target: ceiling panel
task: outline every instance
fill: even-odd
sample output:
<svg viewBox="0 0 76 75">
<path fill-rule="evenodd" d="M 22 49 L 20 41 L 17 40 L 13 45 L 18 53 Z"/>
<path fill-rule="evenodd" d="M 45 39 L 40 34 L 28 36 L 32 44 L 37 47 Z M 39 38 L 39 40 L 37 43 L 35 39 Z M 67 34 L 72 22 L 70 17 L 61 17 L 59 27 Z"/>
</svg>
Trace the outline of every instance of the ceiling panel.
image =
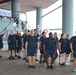
<svg viewBox="0 0 76 75">
<path fill-rule="evenodd" d="M 20 3 L 20 11 L 23 12 L 31 11 L 36 9 L 37 7 L 46 8 L 51 5 L 57 1 L 59 0 L 18 0 Z M 8 3 L 0 4 L 0 8 L 8 9 L 11 10 L 11 2 L 6 2 Z"/>
</svg>

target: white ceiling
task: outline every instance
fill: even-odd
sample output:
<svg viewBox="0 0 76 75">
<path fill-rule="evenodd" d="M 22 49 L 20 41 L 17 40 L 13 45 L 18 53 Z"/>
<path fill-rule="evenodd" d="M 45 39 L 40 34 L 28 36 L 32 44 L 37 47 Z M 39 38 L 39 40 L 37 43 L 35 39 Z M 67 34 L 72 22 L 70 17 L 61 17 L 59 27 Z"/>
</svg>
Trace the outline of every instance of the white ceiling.
<svg viewBox="0 0 76 75">
<path fill-rule="evenodd" d="M 59 0 L 18 0 L 20 3 L 20 11 L 23 12 L 31 11 L 36 9 L 37 7 L 46 8 L 51 5 L 57 1 Z M 11 10 L 11 2 L 7 2 L 9 3 L 0 4 L 0 8 L 2 8 L 6 9 Z"/>
</svg>

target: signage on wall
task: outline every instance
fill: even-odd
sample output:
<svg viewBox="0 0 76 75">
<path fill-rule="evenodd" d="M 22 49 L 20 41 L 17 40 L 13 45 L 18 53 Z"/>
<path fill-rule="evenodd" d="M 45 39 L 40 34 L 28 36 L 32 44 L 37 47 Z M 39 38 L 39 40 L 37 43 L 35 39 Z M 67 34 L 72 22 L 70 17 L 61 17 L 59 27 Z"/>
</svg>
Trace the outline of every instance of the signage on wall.
<svg viewBox="0 0 76 75">
<path fill-rule="evenodd" d="M 0 9 L 0 16 L 7 17 L 11 17 L 12 15 L 11 16 L 11 11 L 9 10 L 4 9 Z"/>
</svg>

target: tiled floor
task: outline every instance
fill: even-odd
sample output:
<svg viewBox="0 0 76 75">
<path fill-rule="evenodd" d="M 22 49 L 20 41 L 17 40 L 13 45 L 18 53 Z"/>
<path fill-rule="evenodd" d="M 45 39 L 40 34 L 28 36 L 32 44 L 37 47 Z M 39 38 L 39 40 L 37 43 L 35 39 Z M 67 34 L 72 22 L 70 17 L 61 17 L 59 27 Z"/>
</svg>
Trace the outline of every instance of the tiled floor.
<svg viewBox="0 0 76 75">
<path fill-rule="evenodd" d="M 55 69 L 46 69 L 46 64 L 45 63 L 43 64 L 38 64 L 40 63 L 36 62 L 36 69 L 29 69 L 27 68 L 29 64 L 27 63 L 26 62 L 26 61 L 21 59 L 19 60 L 20 59 L 12 60 L 8 60 L 7 53 L 8 52 L 3 52 L 2 56 L 3 54 L 3 58 L 1 59 L 0 60 L 0 75 L 76 75 L 76 72 L 73 72 L 72 69 L 73 68 L 72 64 L 69 66 L 61 66 L 57 63 L 55 63 L 54 68 Z"/>
</svg>

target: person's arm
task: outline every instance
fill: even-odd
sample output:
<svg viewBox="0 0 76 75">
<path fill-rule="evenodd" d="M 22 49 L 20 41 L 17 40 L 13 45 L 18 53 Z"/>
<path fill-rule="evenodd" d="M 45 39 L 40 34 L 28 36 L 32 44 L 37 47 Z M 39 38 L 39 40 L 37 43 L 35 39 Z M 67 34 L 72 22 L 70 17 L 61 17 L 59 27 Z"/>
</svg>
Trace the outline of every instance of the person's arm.
<svg viewBox="0 0 76 75">
<path fill-rule="evenodd" d="M 41 49 L 40 48 L 40 44 L 41 43 L 37 42 L 37 50 Z"/>
<path fill-rule="evenodd" d="M 73 46 L 74 39 L 73 36 L 70 40 L 70 48 L 72 53 L 74 53 Z"/>
<path fill-rule="evenodd" d="M 45 48 L 46 38 L 43 42 L 43 47 L 44 53 L 45 55 Z"/>
<path fill-rule="evenodd" d="M 58 46 L 57 44 L 59 43 L 56 43 L 55 46 L 55 52 L 57 52 Z"/>
<path fill-rule="evenodd" d="M 70 43 L 70 48 L 72 53 L 74 53 L 72 43 Z"/>
<path fill-rule="evenodd" d="M 42 39 L 40 37 L 39 46 L 40 50 L 42 50 Z"/>
<path fill-rule="evenodd" d="M 24 47 L 24 38 L 22 38 L 22 44 Z"/>
<path fill-rule="evenodd" d="M 61 42 L 59 42 L 58 46 L 60 53 L 61 51 Z"/>
<path fill-rule="evenodd" d="M 55 43 L 54 41 L 55 49 L 56 52 L 58 48 L 58 40 L 57 42 L 54 38 Z"/>
<path fill-rule="evenodd" d="M 24 46 L 24 33 L 22 36 L 22 46 Z"/>
<path fill-rule="evenodd" d="M 16 40 L 16 47 L 18 47 L 18 40 Z"/>
<path fill-rule="evenodd" d="M 58 44 L 58 48 L 61 53 L 61 47 L 62 39 L 60 39 Z"/>
<path fill-rule="evenodd" d="M 59 42 L 57 42 L 56 47 L 56 51 L 58 48 Z"/>
<path fill-rule="evenodd" d="M 25 48 L 27 51 L 28 43 L 29 42 L 26 42 L 25 44 Z"/>
<path fill-rule="evenodd" d="M 45 53 L 45 45 L 43 45 L 44 55 Z"/>
</svg>

